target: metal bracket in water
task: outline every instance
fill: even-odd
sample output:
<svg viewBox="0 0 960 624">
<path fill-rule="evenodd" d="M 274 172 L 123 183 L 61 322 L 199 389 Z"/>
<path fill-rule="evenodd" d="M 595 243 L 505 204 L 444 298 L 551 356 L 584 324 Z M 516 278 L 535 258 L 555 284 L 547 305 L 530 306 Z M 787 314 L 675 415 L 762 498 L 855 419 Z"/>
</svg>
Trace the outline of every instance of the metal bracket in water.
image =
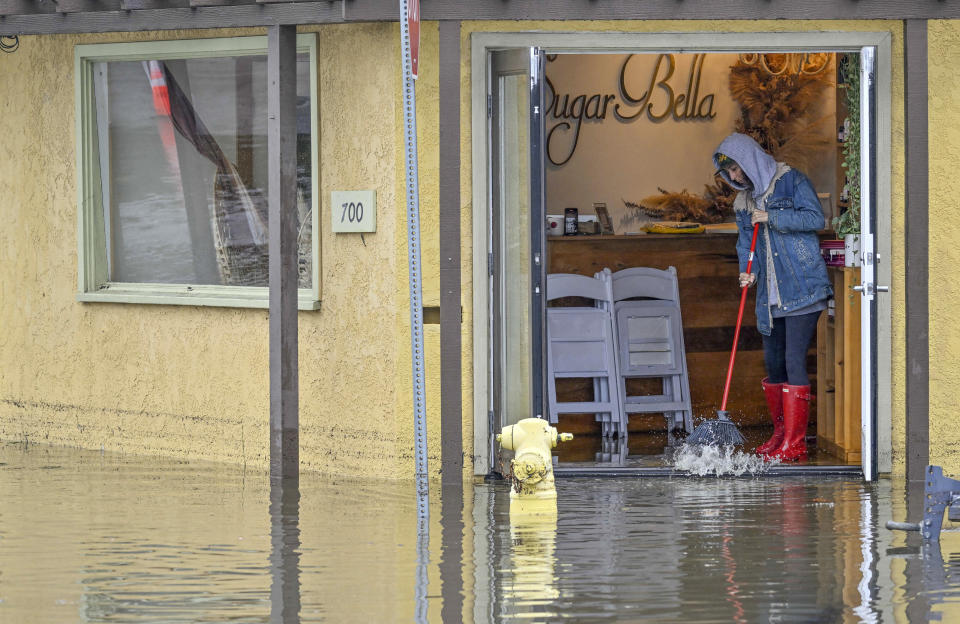
<svg viewBox="0 0 960 624">
<path fill-rule="evenodd" d="M 924 516 L 922 522 L 918 523 L 888 521 L 885 526 L 891 530 L 916 531 L 920 532 L 925 544 L 939 542 L 945 509 L 947 511 L 948 519 L 952 521 L 960 521 L 960 481 L 945 477 L 941 467 L 931 465 L 927 467 L 924 492 Z"/>
</svg>

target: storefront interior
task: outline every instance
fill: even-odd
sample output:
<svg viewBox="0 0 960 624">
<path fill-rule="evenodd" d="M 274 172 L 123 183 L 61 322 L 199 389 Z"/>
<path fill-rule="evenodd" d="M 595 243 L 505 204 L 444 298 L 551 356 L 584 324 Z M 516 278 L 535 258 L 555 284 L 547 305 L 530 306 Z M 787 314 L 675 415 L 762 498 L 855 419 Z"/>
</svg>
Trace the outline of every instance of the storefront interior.
<svg viewBox="0 0 960 624">
<path fill-rule="evenodd" d="M 559 430 L 576 434 L 574 441 L 557 447 L 559 466 L 664 466 L 693 426 L 715 416 L 722 400 L 740 299 L 732 190 L 716 175 L 711 154 L 730 132 L 748 133 L 780 160 L 804 172 L 815 185 L 827 225 L 819 234 L 835 296 L 821 317 L 807 356 L 811 390 L 808 466 L 851 466 L 861 464 L 860 298 L 850 288 L 861 281 L 853 249 L 847 259 L 840 235 L 859 227 L 859 56 L 854 53 L 817 53 L 559 54 L 546 56 L 543 129 L 546 273 L 594 276 L 636 268 L 675 269 L 683 344 L 670 343 L 671 355 L 683 355 L 675 376 L 622 376 L 623 396 L 658 395 L 670 386 L 689 396 L 689 413 L 648 411 L 641 406 L 626 417 L 626 432 L 617 432 L 602 413 L 559 413 L 553 417 Z M 760 382 L 765 375 L 761 338 L 757 330 L 752 289 L 747 298 L 726 409 L 746 439 L 744 452 L 767 440 L 772 430 Z M 592 377 L 562 377 L 548 365 L 544 371 L 547 403 L 593 402 L 617 399 Z M 550 298 L 548 276 L 547 307 L 576 307 L 590 304 L 581 297 Z M 629 359 L 632 347 L 614 346 Z M 545 342 L 551 341 L 548 319 Z"/>
</svg>

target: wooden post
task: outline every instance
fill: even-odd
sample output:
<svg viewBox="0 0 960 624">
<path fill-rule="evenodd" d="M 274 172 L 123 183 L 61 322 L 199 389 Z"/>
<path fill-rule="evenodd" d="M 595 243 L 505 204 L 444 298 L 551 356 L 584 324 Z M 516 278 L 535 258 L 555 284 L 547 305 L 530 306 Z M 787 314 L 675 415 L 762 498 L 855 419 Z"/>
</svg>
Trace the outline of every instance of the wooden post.
<svg viewBox="0 0 960 624">
<path fill-rule="evenodd" d="M 440 203 L 440 241 L 441 429 L 441 479 L 442 487 L 441 508 L 442 548 L 445 555 L 440 563 L 442 604 L 440 621 L 451 622 L 460 621 L 464 603 L 463 588 L 463 572 L 460 562 L 463 552 L 463 490 L 462 389 L 461 255 L 460 164 L 460 65 L 461 22 L 442 21 L 439 25 L 439 83 L 440 167 L 439 171 Z"/>
<path fill-rule="evenodd" d="M 440 152 L 439 187 L 440 195 L 440 257 L 441 409 L 441 479 L 444 484 L 463 484 L 462 400 L 461 282 L 460 137 L 460 41 L 461 27 L 459 22 L 441 22 L 439 26 L 440 36 L 440 92 L 439 96 Z"/>
<path fill-rule="evenodd" d="M 929 428 L 930 406 L 930 289 L 928 256 L 930 227 L 929 206 L 929 111 L 928 25 L 925 19 L 907 19 L 904 23 L 905 182 L 906 213 L 910 216 L 904 221 L 905 257 L 903 261 L 906 315 L 904 336 L 905 342 L 906 476 L 909 481 L 924 481 L 930 458 L 930 433 Z M 923 513 L 923 506 L 911 509 L 912 517 Z"/>
<path fill-rule="evenodd" d="M 269 233 L 269 324 L 271 479 L 295 477 L 299 475 L 298 402 L 297 252 L 296 239 L 296 26 L 279 25 L 268 27 L 268 131 Z"/>
</svg>

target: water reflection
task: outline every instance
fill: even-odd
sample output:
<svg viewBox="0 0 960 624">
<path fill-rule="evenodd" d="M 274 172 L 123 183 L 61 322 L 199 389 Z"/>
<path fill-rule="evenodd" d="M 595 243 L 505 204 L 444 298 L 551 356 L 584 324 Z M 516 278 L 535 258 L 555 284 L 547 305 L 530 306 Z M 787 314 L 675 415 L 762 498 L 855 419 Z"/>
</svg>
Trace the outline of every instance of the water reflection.
<svg viewBox="0 0 960 624">
<path fill-rule="evenodd" d="M 417 523 L 416 544 L 417 562 L 414 588 L 415 596 L 415 621 L 419 624 L 426 624 L 428 620 L 429 607 L 428 596 L 428 587 L 429 583 L 428 568 L 430 560 L 429 493 L 429 479 L 424 468 L 424 472 L 417 475 L 416 483 L 417 497 Z"/>
<path fill-rule="evenodd" d="M 441 550 L 438 564 L 441 584 L 441 618 L 443 622 L 463 622 L 464 594 L 463 566 L 464 558 L 465 527 L 464 518 L 464 491 L 463 484 L 457 480 L 449 479 L 444 482 L 441 489 Z"/>
<path fill-rule="evenodd" d="M 916 534 L 891 533 L 882 527 L 888 519 L 916 520 L 916 486 L 885 479 L 873 485 L 835 479 L 786 478 L 558 479 L 558 513 L 550 517 L 510 517 L 509 490 L 504 482 L 431 485 L 426 523 L 421 525 L 416 484 L 333 479 L 312 475 L 271 484 L 267 476 L 215 465 L 4 444 L 0 446 L 0 621 L 75 622 L 385 622 L 418 620 L 432 622 L 584 621 L 733 622 L 786 621 L 871 622 L 960 621 L 960 533 L 948 524 L 939 549 L 921 549 Z"/>
<path fill-rule="evenodd" d="M 506 518 L 496 501 L 491 508 L 489 549 L 500 574 L 492 577 L 490 593 L 494 620 L 553 618 L 594 621 L 620 619 L 663 621 L 869 621 L 879 608 L 879 600 L 868 597 L 864 604 L 858 590 L 858 572 L 864 561 L 861 545 L 875 553 L 873 544 L 861 540 L 861 503 L 871 505 L 879 493 L 875 487 L 841 482 L 716 480 L 670 480 L 626 481 L 577 479 L 558 481 L 559 509 L 556 537 L 543 532 L 518 540 L 523 530 Z M 509 527 L 510 541 L 505 540 L 501 526 Z M 530 579 L 530 583 L 517 583 L 518 578 Z"/>
<path fill-rule="evenodd" d="M 505 560 L 506 566 L 501 572 L 505 585 L 505 594 L 510 597 L 511 606 L 523 610 L 540 618 L 554 618 L 558 616 L 556 601 L 560 596 L 557 584 L 558 577 L 556 567 L 557 513 L 516 513 L 511 516 L 509 525 L 511 549 Z"/>
<path fill-rule="evenodd" d="M 895 584 L 893 590 L 897 603 L 904 603 L 899 610 L 903 621 L 960 621 L 960 532 L 946 521 L 938 543 L 924 544 L 919 533 L 892 532 L 893 538 L 884 553 L 891 559 L 890 567 Z M 917 521 L 923 518 L 924 504 L 924 481 L 907 482 L 903 493 L 894 499 L 893 519 L 899 521 Z"/>
<path fill-rule="evenodd" d="M 300 491 L 298 478 L 277 478 L 271 480 L 270 503 L 271 538 L 271 555 L 270 560 L 272 575 L 270 596 L 272 624 L 300 624 L 300 540 L 299 515 Z"/>
</svg>

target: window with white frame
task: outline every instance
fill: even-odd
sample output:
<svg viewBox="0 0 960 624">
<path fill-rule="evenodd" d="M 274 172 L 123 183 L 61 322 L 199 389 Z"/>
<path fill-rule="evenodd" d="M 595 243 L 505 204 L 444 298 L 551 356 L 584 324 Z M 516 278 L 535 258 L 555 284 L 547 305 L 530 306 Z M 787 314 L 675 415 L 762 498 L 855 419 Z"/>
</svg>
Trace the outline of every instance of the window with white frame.
<svg viewBox="0 0 960 624">
<path fill-rule="evenodd" d="M 260 307 L 267 306 L 268 267 L 268 237 L 267 64 L 265 36 L 240 38 L 90 45 L 76 47 L 80 186 L 80 254 L 79 299 L 86 301 L 116 301 Z M 297 36 L 297 195 L 300 308 L 316 308 L 319 300 L 317 215 L 316 82 L 315 35 Z"/>
</svg>

